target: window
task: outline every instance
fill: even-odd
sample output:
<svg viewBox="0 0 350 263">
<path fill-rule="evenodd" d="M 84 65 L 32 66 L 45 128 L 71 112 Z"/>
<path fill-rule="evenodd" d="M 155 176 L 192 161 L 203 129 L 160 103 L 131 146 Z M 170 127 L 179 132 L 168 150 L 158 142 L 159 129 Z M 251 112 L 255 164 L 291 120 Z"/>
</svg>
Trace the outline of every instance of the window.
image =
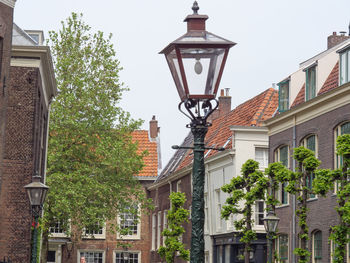
<svg viewBox="0 0 350 263">
<path fill-rule="evenodd" d="M 316 95 L 316 66 L 313 66 L 305 70 L 306 74 L 306 79 L 305 96 L 305 101 L 307 101 L 315 97 Z"/>
<path fill-rule="evenodd" d="M 222 228 L 221 211 L 221 206 L 222 208 L 220 197 L 220 189 L 216 189 L 215 191 L 216 207 L 217 208 L 216 215 L 217 224 L 216 224 L 218 232 L 219 230 L 220 232 Z"/>
<path fill-rule="evenodd" d="M 124 252 L 120 251 L 116 251 L 115 254 L 115 263 L 137 263 L 141 262 L 140 253 L 141 252 L 129 252 L 131 251 Z"/>
<path fill-rule="evenodd" d="M 158 213 L 158 217 L 157 224 L 158 222 L 157 237 L 157 249 L 159 249 L 161 242 L 160 243 L 161 239 L 161 211 L 159 211 Z"/>
<path fill-rule="evenodd" d="M 119 222 L 119 226 L 122 233 L 121 235 L 123 240 L 124 239 L 139 239 L 140 237 L 140 227 L 139 216 L 140 218 L 139 209 L 140 211 L 139 206 L 135 205 L 130 207 L 126 207 L 120 214 L 118 218 Z"/>
<path fill-rule="evenodd" d="M 86 263 L 103 263 L 104 261 L 104 252 L 100 251 L 80 251 L 80 253 L 78 253 L 78 262 L 80 262 L 81 257 L 85 257 Z"/>
<path fill-rule="evenodd" d="M 168 228 L 168 220 L 167 218 L 168 212 L 166 209 L 163 214 L 163 231 Z M 165 246 L 165 238 L 163 235 L 163 246 Z"/>
<path fill-rule="evenodd" d="M 255 204 L 255 225 L 262 225 L 262 226 L 264 225 L 263 221 L 264 215 L 264 201 L 256 201 Z"/>
<path fill-rule="evenodd" d="M 255 148 L 255 162 L 256 160 L 259 164 L 259 169 L 262 170 L 263 170 L 268 167 L 268 149 L 266 148 Z"/>
<path fill-rule="evenodd" d="M 83 229 L 84 238 L 89 238 L 104 239 L 105 237 L 105 228 L 103 224 L 97 223 L 97 224 L 89 226 Z"/>
<path fill-rule="evenodd" d="M 56 250 L 48 250 L 47 257 L 47 263 L 55 263 L 56 261 Z"/>
<path fill-rule="evenodd" d="M 340 85 L 341 85 L 350 81 L 350 49 L 348 48 L 347 50 L 343 51 L 338 55 L 340 55 L 339 74 L 339 81 Z"/>
<path fill-rule="evenodd" d="M 53 237 L 67 237 L 66 233 L 64 227 L 65 229 L 63 222 L 56 220 L 49 228 L 50 236 Z M 68 229 L 69 231 L 69 226 L 70 225 L 66 226 Z"/>
<path fill-rule="evenodd" d="M 277 162 L 281 162 L 282 164 L 288 168 L 289 166 L 289 147 L 285 145 L 278 148 L 275 153 L 275 159 Z M 277 198 L 282 205 L 288 204 L 288 194 L 286 190 L 285 189 L 287 185 L 287 183 L 282 183 L 284 184 L 281 184 L 278 192 L 277 193 Z"/>
<path fill-rule="evenodd" d="M 322 233 L 321 231 L 317 231 L 313 233 L 312 248 L 312 257 L 313 263 L 318 263 L 322 262 Z"/>
<path fill-rule="evenodd" d="M 278 108 L 279 112 L 283 112 L 289 109 L 289 80 L 288 80 L 281 82 L 278 84 L 279 88 L 279 106 Z"/>
<path fill-rule="evenodd" d="M 156 240 L 156 215 L 155 212 L 152 216 L 152 248 L 153 252 L 155 250 Z"/>
<path fill-rule="evenodd" d="M 177 187 L 177 192 L 182 192 L 181 184 L 181 180 L 177 181 L 176 185 Z"/>
<path fill-rule="evenodd" d="M 288 235 L 284 234 L 282 234 L 278 236 L 278 248 L 279 256 L 281 260 L 281 261 L 279 262 L 284 263 L 288 262 Z"/>
<path fill-rule="evenodd" d="M 309 135 L 311 136 L 307 136 L 306 138 L 302 140 L 301 145 L 308 149 L 312 150 L 315 154 L 316 157 L 317 155 L 317 139 L 316 135 Z M 309 189 L 312 189 L 312 185 L 313 181 L 315 178 L 315 174 L 313 173 L 307 178 L 306 185 Z M 316 196 L 314 194 L 310 194 L 309 198 L 315 198 Z"/>
<path fill-rule="evenodd" d="M 208 193 L 204 193 L 204 206 L 205 220 L 204 227 L 205 233 L 208 233 L 209 231 L 209 215 L 208 198 Z"/>
<path fill-rule="evenodd" d="M 335 161 L 334 166 L 336 169 L 341 168 L 343 164 L 343 160 L 342 156 L 337 155 L 336 152 L 336 140 L 338 136 L 345 134 L 350 134 L 350 122 L 346 122 L 336 127 L 334 134 L 334 159 Z M 337 182 L 335 183 L 334 192 L 337 192 L 339 185 L 339 183 Z"/>
</svg>

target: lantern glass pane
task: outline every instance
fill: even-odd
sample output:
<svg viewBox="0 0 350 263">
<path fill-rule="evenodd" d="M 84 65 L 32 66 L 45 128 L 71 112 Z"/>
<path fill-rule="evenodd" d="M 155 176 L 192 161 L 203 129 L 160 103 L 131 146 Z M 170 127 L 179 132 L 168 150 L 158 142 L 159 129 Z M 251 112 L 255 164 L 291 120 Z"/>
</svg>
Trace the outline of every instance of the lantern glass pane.
<svg viewBox="0 0 350 263">
<path fill-rule="evenodd" d="M 183 81 L 181 75 L 179 63 L 174 49 L 173 51 L 166 55 L 166 57 L 171 73 L 173 78 L 181 100 L 184 100 L 186 97 Z"/>
<path fill-rule="evenodd" d="M 30 201 L 31 205 L 39 205 L 41 204 L 42 196 L 42 189 L 36 188 L 31 188 L 29 191 Z"/>
<path fill-rule="evenodd" d="M 225 48 L 180 48 L 180 51 L 183 63 L 190 95 L 214 95 L 214 89 L 217 82 L 220 70 L 223 60 L 225 52 Z M 200 63 L 201 73 L 196 69 L 199 62 Z"/>
</svg>

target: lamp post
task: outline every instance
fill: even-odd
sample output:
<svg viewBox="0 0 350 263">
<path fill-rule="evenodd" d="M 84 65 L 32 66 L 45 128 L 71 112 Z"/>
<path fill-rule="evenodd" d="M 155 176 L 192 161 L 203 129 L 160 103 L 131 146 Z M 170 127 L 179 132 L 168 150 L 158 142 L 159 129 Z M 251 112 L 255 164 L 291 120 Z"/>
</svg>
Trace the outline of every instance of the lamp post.
<svg viewBox="0 0 350 263">
<path fill-rule="evenodd" d="M 191 119 L 191 123 L 186 127 L 191 128 L 194 138 L 194 147 L 187 147 L 194 150 L 194 156 L 192 174 L 193 189 L 192 198 L 192 210 L 191 257 L 190 262 L 204 263 L 204 175 L 205 171 L 204 162 L 204 151 L 211 148 L 204 146 L 204 139 L 210 125 L 206 120 L 210 115 L 218 106 L 218 101 L 215 99 L 229 50 L 235 43 L 206 31 L 205 26 L 205 22 L 209 16 L 198 14 L 199 7 L 195 0 L 192 8 L 193 14 L 187 16 L 183 22 L 187 22 L 187 33 L 166 46 L 160 53 L 165 55 L 169 67 L 181 101 L 178 107 L 181 112 Z M 172 148 L 182 148 L 177 145 Z M 183 111 L 184 107 L 187 112 Z"/>
<path fill-rule="evenodd" d="M 271 211 L 269 211 L 267 216 L 264 218 L 263 219 L 265 229 L 267 233 L 268 241 L 268 253 L 269 263 L 272 263 L 272 233 L 275 233 L 280 219 Z"/>
<path fill-rule="evenodd" d="M 33 182 L 23 187 L 26 189 L 30 201 L 32 213 L 34 218 L 34 226 L 33 239 L 32 254 L 32 258 L 31 262 L 36 263 L 37 261 L 37 228 L 38 220 L 40 216 L 40 212 L 42 209 L 46 196 L 49 187 L 44 184 L 40 182 L 41 177 L 40 177 L 37 172 L 36 174 L 33 178 Z"/>
</svg>

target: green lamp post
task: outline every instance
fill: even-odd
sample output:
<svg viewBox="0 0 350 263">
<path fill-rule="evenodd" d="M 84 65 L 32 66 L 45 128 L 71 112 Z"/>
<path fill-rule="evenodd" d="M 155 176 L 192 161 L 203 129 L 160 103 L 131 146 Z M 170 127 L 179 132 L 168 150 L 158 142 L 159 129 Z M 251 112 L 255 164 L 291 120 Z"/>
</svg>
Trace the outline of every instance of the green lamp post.
<svg viewBox="0 0 350 263">
<path fill-rule="evenodd" d="M 268 241 L 268 262 L 271 263 L 272 263 L 272 234 L 275 233 L 280 219 L 271 211 L 269 211 L 267 216 L 262 219 L 263 220 L 265 229 L 267 233 Z"/>
<path fill-rule="evenodd" d="M 210 125 L 206 120 L 218 106 L 218 101 L 215 99 L 229 50 L 235 43 L 206 31 L 205 22 L 209 17 L 206 15 L 198 15 L 199 6 L 195 0 L 192 8 L 193 14 L 187 16 L 183 22 L 187 22 L 187 33 L 169 44 L 159 54 L 164 54 L 177 89 L 181 101 L 178 107 L 181 112 L 191 119 L 191 123 L 186 127 L 191 128 L 194 138 L 194 146 L 188 148 L 193 149 L 194 155 L 192 175 L 193 188 L 192 199 L 192 212 L 191 257 L 190 262 L 204 263 L 204 176 L 205 172 L 204 159 L 204 151 L 211 148 L 205 147 L 204 139 Z M 182 147 L 174 146 L 175 150 Z M 186 112 L 182 110 L 185 108 Z"/>
<path fill-rule="evenodd" d="M 34 223 L 33 240 L 31 263 L 36 263 L 37 261 L 37 237 L 38 233 L 37 229 L 38 221 L 46 196 L 49 187 L 44 184 L 40 182 L 41 177 L 36 173 L 36 174 L 37 175 L 33 176 L 33 182 L 23 187 L 26 189 L 30 202 L 34 219 Z"/>
</svg>

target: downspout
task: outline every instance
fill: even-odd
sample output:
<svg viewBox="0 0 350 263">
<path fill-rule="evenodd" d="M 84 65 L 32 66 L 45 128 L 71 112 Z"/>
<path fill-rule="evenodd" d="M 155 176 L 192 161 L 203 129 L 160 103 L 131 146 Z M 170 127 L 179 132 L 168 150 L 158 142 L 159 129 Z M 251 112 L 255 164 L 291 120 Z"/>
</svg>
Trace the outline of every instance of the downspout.
<svg viewBox="0 0 350 263">
<path fill-rule="evenodd" d="M 294 263 L 296 262 L 296 255 L 294 254 L 294 250 L 296 247 L 296 196 L 294 195 L 292 195 L 292 233 L 291 252 L 292 250 L 291 262 Z M 293 123 L 294 121 L 293 130 L 293 138 L 292 145 L 293 149 L 296 148 L 296 118 L 294 114 Z M 296 170 L 296 162 L 294 158 L 292 160 L 292 169 L 294 173 Z"/>
</svg>

